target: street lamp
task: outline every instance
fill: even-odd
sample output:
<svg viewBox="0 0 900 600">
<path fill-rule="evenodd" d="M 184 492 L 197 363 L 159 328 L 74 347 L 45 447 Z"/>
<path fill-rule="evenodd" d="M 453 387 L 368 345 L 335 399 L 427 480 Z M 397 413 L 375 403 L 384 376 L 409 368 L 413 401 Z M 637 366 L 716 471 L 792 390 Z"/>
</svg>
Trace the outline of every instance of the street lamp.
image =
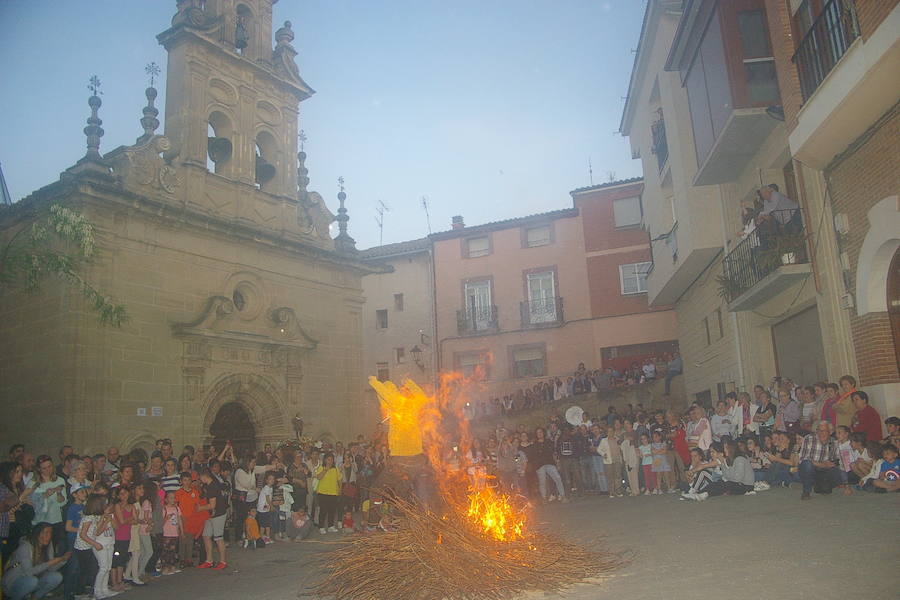
<svg viewBox="0 0 900 600">
<path fill-rule="evenodd" d="M 410 350 L 410 354 L 415 364 L 423 371 L 425 370 L 425 366 L 421 359 L 423 350 L 417 345 L 414 345 Z"/>
</svg>

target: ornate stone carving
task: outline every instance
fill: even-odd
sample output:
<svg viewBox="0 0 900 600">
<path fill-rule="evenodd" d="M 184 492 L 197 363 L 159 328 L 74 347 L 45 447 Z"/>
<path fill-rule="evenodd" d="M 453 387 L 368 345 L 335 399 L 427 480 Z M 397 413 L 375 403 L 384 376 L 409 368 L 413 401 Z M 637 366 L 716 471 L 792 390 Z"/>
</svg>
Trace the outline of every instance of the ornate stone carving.
<svg viewBox="0 0 900 600">
<path fill-rule="evenodd" d="M 161 154 L 171 151 L 170 141 L 165 136 L 155 135 L 145 141 L 133 146 L 119 148 L 107 155 L 107 159 L 111 162 L 115 176 L 123 186 L 144 188 L 149 187 L 167 194 L 174 194 L 181 183 L 176 168 L 168 164 Z"/>
<path fill-rule="evenodd" d="M 295 83 L 303 85 L 305 88 L 305 83 L 300 76 L 299 69 L 296 63 L 295 59 L 297 52 L 291 44 L 295 37 L 291 27 L 290 21 L 285 21 L 284 26 L 278 29 L 275 33 L 276 45 L 273 54 L 273 61 L 276 72 L 283 77 Z"/>
<path fill-rule="evenodd" d="M 303 233 L 316 237 L 323 240 L 331 240 L 329 228 L 331 223 L 335 220 L 334 214 L 330 212 L 320 194 L 316 192 L 309 192 L 299 206 L 303 214 L 297 221 L 306 224 L 306 229 Z"/>
</svg>

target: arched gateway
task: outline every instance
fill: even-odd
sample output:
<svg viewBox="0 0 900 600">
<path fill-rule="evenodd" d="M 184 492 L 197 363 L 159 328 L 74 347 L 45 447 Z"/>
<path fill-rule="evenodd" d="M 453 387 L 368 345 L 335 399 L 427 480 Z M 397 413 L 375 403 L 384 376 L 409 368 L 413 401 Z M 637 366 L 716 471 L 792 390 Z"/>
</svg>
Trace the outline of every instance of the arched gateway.
<svg viewBox="0 0 900 600">
<path fill-rule="evenodd" d="M 237 454 L 260 449 L 264 443 L 276 443 L 291 436 L 290 419 L 285 410 L 284 392 L 265 376 L 253 374 L 232 374 L 221 377 L 211 386 L 202 408 L 202 427 L 207 436 L 206 441 L 219 448 L 230 439 Z"/>
</svg>

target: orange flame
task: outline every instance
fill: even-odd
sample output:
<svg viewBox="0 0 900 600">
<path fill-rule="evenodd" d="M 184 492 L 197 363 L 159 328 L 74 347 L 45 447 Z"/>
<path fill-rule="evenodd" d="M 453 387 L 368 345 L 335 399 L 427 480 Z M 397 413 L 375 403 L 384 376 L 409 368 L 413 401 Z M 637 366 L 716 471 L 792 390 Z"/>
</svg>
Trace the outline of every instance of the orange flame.
<svg viewBox="0 0 900 600">
<path fill-rule="evenodd" d="M 511 497 L 488 485 L 489 478 L 481 467 L 467 465 L 467 458 L 472 447 L 468 420 L 464 417 L 463 408 L 466 404 L 466 391 L 474 382 L 458 373 L 442 374 L 438 393 L 434 396 L 427 395 L 414 381 L 406 380 L 400 388 L 389 382 L 380 382 L 371 376 L 369 382 L 378 394 L 383 414 L 388 421 L 388 445 L 392 456 L 409 456 L 424 452 L 431 464 L 439 491 L 452 510 L 464 515 L 469 523 L 487 536 L 499 541 L 509 541 L 525 538 L 527 517 L 524 508 L 517 508 Z M 457 429 L 453 435 L 448 432 Z"/>
</svg>

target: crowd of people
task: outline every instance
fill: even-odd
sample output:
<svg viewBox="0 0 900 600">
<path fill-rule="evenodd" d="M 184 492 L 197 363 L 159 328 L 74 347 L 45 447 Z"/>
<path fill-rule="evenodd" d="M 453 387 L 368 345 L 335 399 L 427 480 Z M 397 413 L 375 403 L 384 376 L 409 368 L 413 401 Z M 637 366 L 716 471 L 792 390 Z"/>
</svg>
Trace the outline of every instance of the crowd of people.
<svg viewBox="0 0 900 600">
<path fill-rule="evenodd" d="M 584 363 L 580 363 L 575 371 L 567 377 L 551 377 L 536 382 L 530 386 L 519 389 L 512 393 L 487 399 L 475 399 L 467 408 L 467 417 L 473 420 L 500 415 L 506 416 L 548 405 L 585 394 L 598 392 L 614 388 L 650 382 L 659 379 L 665 380 L 666 394 L 670 391 L 671 380 L 683 372 L 683 364 L 679 352 L 660 356 L 648 357 L 631 363 L 627 368 L 608 367 L 603 369 L 587 369 Z"/>
<path fill-rule="evenodd" d="M 190 567 L 215 570 L 227 569 L 228 548 L 260 549 L 278 542 L 306 540 L 316 526 L 322 535 L 362 530 L 375 531 L 393 526 L 389 507 L 380 496 L 369 496 L 370 483 L 383 467 L 388 454 L 386 444 L 360 438 L 349 444 L 318 442 L 299 437 L 273 448 L 267 444 L 262 452 L 238 456 L 229 441 L 222 448 L 185 446 L 176 456 L 171 439 L 159 439 L 151 454 L 139 449 L 122 456 L 116 447 L 95 455 L 77 453 L 71 446 L 63 446 L 55 459 L 48 455 L 33 456 L 23 444 L 12 445 L 7 461 L 0 463 L 0 547 L 3 567 L 2 588 L 4 597 L 14 600 L 40 598 L 61 587 L 65 600 L 109 598 Z"/>
<path fill-rule="evenodd" d="M 892 416 L 884 421 L 885 436 L 881 418 L 852 376 L 843 376 L 839 383 L 819 383 L 805 388 L 775 377 L 769 387 L 757 385 L 752 392 L 728 393 L 711 408 L 694 402 L 684 414 L 671 410 L 644 411 L 643 405 L 629 406 L 621 413 L 611 406 L 607 415 L 592 417 L 584 412 L 579 423 L 570 423 L 554 414 L 546 425 L 529 431 L 521 424 L 512 429 L 501 428 L 484 440 L 475 441 L 466 458 L 470 464 L 494 476 L 505 489 L 540 502 L 567 501 L 574 494 L 602 493 L 611 498 L 681 492 L 681 499 L 701 501 L 711 496 L 751 494 L 778 486 L 801 485 L 801 499 L 808 500 L 813 492 L 827 494 L 838 488 L 846 495 L 856 491 L 893 492 L 900 489 L 900 465 L 897 448 L 900 443 L 900 418 Z"/>
<path fill-rule="evenodd" d="M 322 537 L 341 532 L 390 530 L 398 525 L 387 500 L 370 489 L 390 458 L 383 430 L 370 441 L 361 436 L 347 446 L 302 438 L 239 457 L 229 441 L 220 448 L 185 446 L 176 456 L 171 439 L 160 439 L 151 453 L 136 449 L 123 456 L 116 447 L 92 456 L 63 445 L 55 459 L 47 455 L 34 456 L 22 443 L 11 446 L 7 461 L 0 463 L 0 547 L 3 563 L 2 590 L 10 599 L 40 598 L 61 587 L 65 600 L 109 598 L 188 568 L 225 570 L 229 548 L 261 549 L 277 542 L 302 542 L 317 528 Z M 892 416 L 883 421 L 852 376 L 803 388 L 779 379 L 748 392 L 728 393 L 711 408 L 694 402 L 686 412 L 645 410 L 641 403 L 597 417 L 584 413 L 576 425 L 552 415 L 546 426 L 529 431 L 522 425 L 452 447 L 449 462 L 464 468 L 475 479 L 535 502 L 568 502 L 573 495 L 604 494 L 611 498 L 681 492 L 681 499 L 701 501 L 711 496 L 752 494 L 776 486 L 801 485 L 801 500 L 840 489 L 845 494 L 861 491 L 884 493 L 900 490 L 900 418 Z"/>
</svg>

